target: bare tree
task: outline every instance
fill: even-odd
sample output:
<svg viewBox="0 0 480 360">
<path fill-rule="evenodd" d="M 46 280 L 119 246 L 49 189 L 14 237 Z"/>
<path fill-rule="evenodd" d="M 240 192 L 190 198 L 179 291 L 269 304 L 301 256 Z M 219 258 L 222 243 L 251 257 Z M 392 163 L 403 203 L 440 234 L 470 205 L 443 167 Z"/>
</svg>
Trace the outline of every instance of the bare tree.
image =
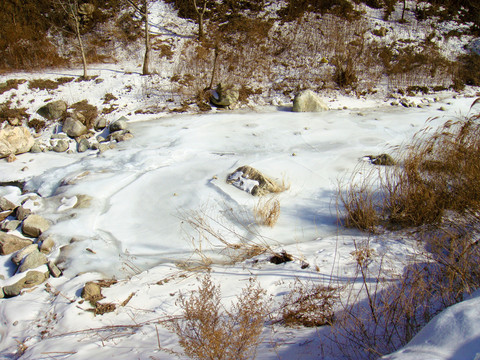
<svg viewBox="0 0 480 360">
<path fill-rule="evenodd" d="M 149 25 L 148 14 L 148 10 L 149 0 L 140 0 L 143 6 L 138 4 L 135 0 L 126 0 L 135 10 L 137 12 L 142 16 L 144 24 L 145 51 L 143 67 L 142 75 L 146 75 L 150 74 L 149 66 L 150 60 L 151 46 Z"/>
<path fill-rule="evenodd" d="M 199 1 L 203 1 L 203 7 L 199 8 L 198 5 L 202 5 L 196 0 L 192 0 L 197 15 L 199 30 L 198 40 L 203 40 L 204 36 L 204 28 L 203 23 L 204 15 L 206 11 L 207 0 L 201 0 Z"/>
<path fill-rule="evenodd" d="M 80 26 L 79 5 L 77 0 L 58 0 L 54 3 L 63 10 L 62 11 L 69 17 L 70 24 L 74 31 L 78 42 L 78 45 L 81 55 L 83 67 L 83 78 L 88 78 L 87 67 L 87 63 L 84 45 L 82 40 L 82 36 Z"/>
</svg>

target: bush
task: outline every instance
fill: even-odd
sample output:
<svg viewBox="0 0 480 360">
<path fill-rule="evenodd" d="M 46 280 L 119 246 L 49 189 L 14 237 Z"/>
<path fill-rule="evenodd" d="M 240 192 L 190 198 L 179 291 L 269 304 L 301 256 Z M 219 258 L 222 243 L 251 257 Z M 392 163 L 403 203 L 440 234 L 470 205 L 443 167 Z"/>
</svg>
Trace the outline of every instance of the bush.
<svg viewBox="0 0 480 360">
<path fill-rule="evenodd" d="M 192 359 L 235 359 L 239 360 L 255 358 L 255 352 L 260 341 L 264 323 L 268 314 L 268 303 L 265 297 L 265 292 L 252 278 L 229 310 L 225 309 L 221 303 L 221 296 L 220 289 L 212 283 L 210 276 L 206 275 L 197 291 L 193 293 L 187 298 L 182 295 L 178 303 L 184 315 L 180 318 L 172 320 L 168 327 L 177 334 L 185 355 Z"/>
</svg>

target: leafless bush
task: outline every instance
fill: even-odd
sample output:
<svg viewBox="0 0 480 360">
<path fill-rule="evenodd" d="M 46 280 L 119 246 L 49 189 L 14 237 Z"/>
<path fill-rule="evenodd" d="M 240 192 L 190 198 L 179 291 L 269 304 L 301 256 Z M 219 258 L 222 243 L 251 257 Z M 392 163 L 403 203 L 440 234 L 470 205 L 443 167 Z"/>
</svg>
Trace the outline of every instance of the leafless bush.
<svg viewBox="0 0 480 360">
<path fill-rule="evenodd" d="M 180 344 L 186 356 L 193 359 L 213 359 L 217 360 L 228 359 L 250 359 L 255 358 L 256 349 L 261 340 L 263 326 L 268 314 L 268 302 L 266 298 L 266 292 L 252 278 L 228 311 L 221 303 L 221 295 L 220 290 L 212 281 L 209 275 L 206 275 L 197 291 L 187 297 L 183 295 L 179 299 L 178 304 L 182 310 L 182 316 L 172 321 L 168 326 L 174 332 L 178 335 Z"/>
<path fill-rule="evenodd" d="M 334 305 L 338 297 L 338 289 L 333 287 L 313 283 L 305 282 L 296 279 L 294 284 L 292 290 L 285 295 L 281 307 L 281 322 L 288 326 L 297 326 L 314 327 L 328 325 L 332 325 L 334 321 Z"/>
</svg>

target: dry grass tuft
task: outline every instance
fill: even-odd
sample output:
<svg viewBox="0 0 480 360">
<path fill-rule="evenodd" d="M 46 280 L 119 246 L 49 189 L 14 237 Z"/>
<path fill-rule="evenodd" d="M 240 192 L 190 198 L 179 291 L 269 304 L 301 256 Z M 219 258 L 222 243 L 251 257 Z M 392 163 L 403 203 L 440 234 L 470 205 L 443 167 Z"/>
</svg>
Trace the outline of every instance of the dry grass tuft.
<svg viewBox="0 0 480 360">
<path fill-rule="evenodd" d="M 258 224 L 267 226 L 272 227 L 276 224 L 280 215 L 280 203 L 278 199 L 274 197 L 267 199 L 260 199 L 258 203 L 254 206 L 254 215 L 256 220 Z"/>
<path fill-rule="evenodd" d="M 178 302 L 183 314 L 181 318 L 173 320 L 166 326 L 178 335 L 180 344 L 186 356 L 192 359 L 238 359 L 238 360 L 255 358 L 256 349 L 261 339 L 260 337 L 268 314 L 268 302 L 266 298 L 266 292 L 252 278 L 228 311 L 221 303 L 221 291 L 212 281 L 209 275 L 206 275 L 197 291 L 193 292 L 189 297 L 181 296 Z"/>
</svg>

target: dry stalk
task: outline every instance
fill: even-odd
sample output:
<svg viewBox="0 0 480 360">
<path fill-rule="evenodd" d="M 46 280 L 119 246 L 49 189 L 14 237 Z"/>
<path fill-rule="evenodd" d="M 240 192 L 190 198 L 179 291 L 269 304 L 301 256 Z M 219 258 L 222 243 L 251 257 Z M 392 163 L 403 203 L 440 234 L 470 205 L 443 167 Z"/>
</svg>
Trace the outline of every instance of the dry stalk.
<svg viewBox="0 0 480 360">
<path fill-rule="evenodd" d="M 254 214 L 257 224 L 272 227 L 276 224 L 280 215 L 280 201 L 276 197 L 272 197 L 268 199 L 261 198 L 255 206 L 254 209 Z"/>
</svg>

